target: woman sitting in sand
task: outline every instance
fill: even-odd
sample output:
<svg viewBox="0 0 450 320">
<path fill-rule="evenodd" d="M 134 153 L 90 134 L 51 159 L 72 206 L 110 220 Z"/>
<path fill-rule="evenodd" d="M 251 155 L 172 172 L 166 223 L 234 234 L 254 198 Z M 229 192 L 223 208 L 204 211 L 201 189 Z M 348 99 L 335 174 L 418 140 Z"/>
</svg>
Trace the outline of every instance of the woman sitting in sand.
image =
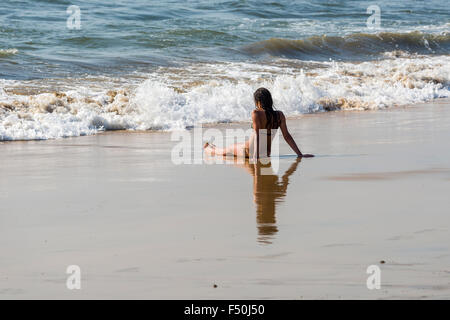
<svg viewBox="0 0 450 320">
<path fill-rule="evenodd" d="M 260 136 L 267 136 L 267 156 L 270 156 L 271 150 L 271 143 L 274 135 L 271 130 L 280 128 L 285 140 L 294 151 L 298 157 L 314 157 L 310 154 L 302 154 L 287 128 L 285 116 L 281 111 L 275 111 L 273 108 L 273 102 L 271 94 L 266 88 L 258 88 L 254 94 L 254 100 L 256 109 L 252 111 L 252 117 L 254 133 L 250 139 L 244 143 L 237 143 L 222 149 L 217 147 L 210 143 L 206 143 L 204 146 L 205 152 L 209 155 L 220 155 L 225 156 L 229 155 L 237 157 L 244 157 L 249 158 L 250 144 L 254 145 L 254 158 L 259 159 L 260 157 Z"/>
</svg>

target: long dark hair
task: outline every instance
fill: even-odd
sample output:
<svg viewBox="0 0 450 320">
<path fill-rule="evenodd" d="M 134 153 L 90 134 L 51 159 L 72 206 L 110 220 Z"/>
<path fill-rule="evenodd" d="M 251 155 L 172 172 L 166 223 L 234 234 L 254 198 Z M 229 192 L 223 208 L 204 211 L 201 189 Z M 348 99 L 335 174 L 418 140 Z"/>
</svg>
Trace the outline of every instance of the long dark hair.
<svg viewBox="0 0 450 320">
<path fill-rule="evenodd" d="M 258 101 L 260 103 L 261 107 L 265 112 L 267 120 L 266 129 L 277 129 L 279 126 L 279 117 L 278 113 L 273 108 L 273 102 L 271 94 L 268 89 L 262 87 L 258 89 L 254 92 L 254 97 L 255 105 Z"/>
</svg>

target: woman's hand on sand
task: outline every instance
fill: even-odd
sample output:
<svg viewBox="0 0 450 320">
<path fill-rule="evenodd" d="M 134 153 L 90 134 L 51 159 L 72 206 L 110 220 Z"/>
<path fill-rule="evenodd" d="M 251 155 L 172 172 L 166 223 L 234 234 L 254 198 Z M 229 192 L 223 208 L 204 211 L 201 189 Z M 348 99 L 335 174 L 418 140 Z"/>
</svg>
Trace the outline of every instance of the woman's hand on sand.
<svg viewBox="0 0 450 320">
<path fill-rule="evenodd" d="M 315 156 L 311 154 L 302 154 L 297 156 L 299 157 L 297 158 L 311 158 Z"/>
</svg>

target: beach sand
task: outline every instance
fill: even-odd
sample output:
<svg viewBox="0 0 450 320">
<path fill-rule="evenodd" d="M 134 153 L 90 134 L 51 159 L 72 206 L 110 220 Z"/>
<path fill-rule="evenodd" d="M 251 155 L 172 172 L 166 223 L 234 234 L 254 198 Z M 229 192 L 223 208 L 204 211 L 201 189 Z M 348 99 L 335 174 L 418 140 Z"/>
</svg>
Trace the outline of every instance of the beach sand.
<svg viewBox="0 0 450 320">
<path fill-rule="evenodd" d="M 281 156 L 278 176 L 259 176 L 252 166 L 226 164 L 174 165 L 170 158 L 173 145 L 170 132 L 109 132 L 91 136 L 56 140 L 0 143 L 0 299 L 50 298 L 71 299 L 132 299 L 341 299 L 450 298 L 450 101 L 441 100 L 433 103 L 365 112 L 338 112 L 308 115 L 287 121 L 291 132 L 303 151 L 318 155 L 297 163 L 294 156 Z M 66 269 L 70 264 L 81 267 L 81 290 L 68 290 Z M 367 269 L 372 264 L 381 268 L 381 290 L 369 290 L 366 285 Z M 216 125 L 216 128 L 248 128 L 249 124 Z M 293 153 L 283 142 L 280 151 L 284 155 Z"/>
</svg>

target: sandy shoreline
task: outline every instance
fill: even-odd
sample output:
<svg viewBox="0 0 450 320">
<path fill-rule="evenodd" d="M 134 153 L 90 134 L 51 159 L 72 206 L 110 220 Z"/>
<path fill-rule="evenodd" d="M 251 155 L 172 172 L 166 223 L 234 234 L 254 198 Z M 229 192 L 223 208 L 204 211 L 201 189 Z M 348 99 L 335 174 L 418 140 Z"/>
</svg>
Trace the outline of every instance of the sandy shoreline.
<svg viewBox="0 0 450 320">
<path fill-rule="evenodd" d="M 296 163 L 294 157 L 281 157 L 279 178 L 261 178 L 248 166 L 222 165 L 174 165 L 170 160 L 171 148 L 170 133 L 147 133 L 109 132 L 93 136 L 58 140 L 0 143 L 0 238 L 2 256 L 0 260 L 0 299 L 49 298 L 75 299 L 80 298 L 268 299 L 391 298 L 450 298 L 450 225 L 448 192 L 450 180 L 450 100 L 441 100 L 433 103 L 369 112 L 341 112 L 311 115 L 289 120 L 290 130 L 304 152 L 315 153 L 317 157 Z M 80 265 L 82 273 L 82 290 L 66 289 L 67 265 Z M 366 286 L 368 265 L 379 265 L 382 272 L 380 290 L 368 290 Z M 221 128 L 248 128 L 248 124 L 217 125 Z M 280 153 L 292 154 L 284 142 Z"/>
</svg>

